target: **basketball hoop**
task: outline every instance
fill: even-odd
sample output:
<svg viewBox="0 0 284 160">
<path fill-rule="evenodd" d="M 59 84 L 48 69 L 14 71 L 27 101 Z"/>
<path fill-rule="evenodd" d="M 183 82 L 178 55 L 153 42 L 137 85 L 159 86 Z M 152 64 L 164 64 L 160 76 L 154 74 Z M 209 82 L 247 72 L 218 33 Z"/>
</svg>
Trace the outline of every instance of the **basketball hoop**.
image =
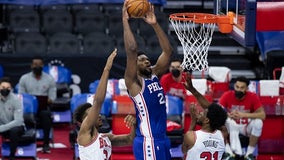
<svg viewBox="0 0 284 160">
<path fill-rule="evenodd" d="M 207 58 L 209 46 L 210 46 L 213 34 L 215 29 L 215 25 L 218 24 L 220 32 L 225 33 L 230 33 L 232 30 L 232 19 L 228 16 L 221 16 L 212 14 L 202 13 L 175 13 L 170 15 L 169 19 L 180 41 L 183 48 L 183 52 L 184 56 L 182 64 L 183 69 L 192 71 L 196 70 L 201 71 L 208 69 L 208 62 Z"/>
</svg>

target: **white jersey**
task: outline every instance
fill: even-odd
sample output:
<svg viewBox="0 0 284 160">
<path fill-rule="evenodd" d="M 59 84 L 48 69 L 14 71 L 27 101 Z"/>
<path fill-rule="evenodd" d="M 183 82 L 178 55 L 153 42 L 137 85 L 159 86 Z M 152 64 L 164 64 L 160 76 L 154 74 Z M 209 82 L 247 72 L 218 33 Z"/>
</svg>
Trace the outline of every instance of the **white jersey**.
<svg viewBox="0 0 284 160">
<path fill-rule="evenodd" d="M 111 155 L 112 150 L 111 149 L 111 143 L 109 139 L 106 135 L 99 133 L 97 137 L 93 139 L 93 141 L 89 144 L 85 146 L 83 146 L 79 145 L 79 154 L 80 160 L 109 160 Z"/>
<path fill-rule="evenodd" d="M 216 132 L 211 133 L 200 130 L 194 132 L 195 136 L 195 143 L 192 148 L 187 151 L 187 153 L 186 160 L 221 160 L 223 154 L 225 150 L 225 147 L 224 138 L 221 131 L 219 130 L 214 131 Z"/>
</svg>

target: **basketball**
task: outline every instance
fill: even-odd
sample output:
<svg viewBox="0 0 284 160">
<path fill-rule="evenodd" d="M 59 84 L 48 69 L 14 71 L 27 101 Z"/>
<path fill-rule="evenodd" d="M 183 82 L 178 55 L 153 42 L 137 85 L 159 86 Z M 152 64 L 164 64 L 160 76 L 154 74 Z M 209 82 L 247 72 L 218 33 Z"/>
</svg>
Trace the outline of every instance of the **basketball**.
<svg viewBox="0 0 284 160">
<path fill-rule="evenodd" d="M 129 0 L 127 3 L 128 8 L 127 11 L 130 16 L 131 17 L 135 18 L 139 18 L 145 16 L 145 15 L 148 11 L 150 6 L 148 0 Z"/>
</svg>

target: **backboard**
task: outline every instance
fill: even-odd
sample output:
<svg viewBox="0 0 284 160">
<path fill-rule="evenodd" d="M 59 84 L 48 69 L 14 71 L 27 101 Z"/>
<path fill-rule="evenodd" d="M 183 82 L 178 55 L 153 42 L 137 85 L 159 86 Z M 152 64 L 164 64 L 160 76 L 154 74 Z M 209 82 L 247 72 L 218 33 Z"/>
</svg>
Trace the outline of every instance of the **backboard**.
<svg viewBox="0 0 284 160">
<path fill-rule="evenodd" d="M 233 30 L 230 34 L 235 40 L 243 46 L 246 47 L 254 47 L 256 44 L 256 40 L 255 36 L 256 30 L 256 12 L 257 4 L 256 0 L 214 0 L 214 9 L 215 14 L 220 15 L 227 15 L 228 12 L 233 12 L 234 14 L 234 21 Z"/>
</svg>

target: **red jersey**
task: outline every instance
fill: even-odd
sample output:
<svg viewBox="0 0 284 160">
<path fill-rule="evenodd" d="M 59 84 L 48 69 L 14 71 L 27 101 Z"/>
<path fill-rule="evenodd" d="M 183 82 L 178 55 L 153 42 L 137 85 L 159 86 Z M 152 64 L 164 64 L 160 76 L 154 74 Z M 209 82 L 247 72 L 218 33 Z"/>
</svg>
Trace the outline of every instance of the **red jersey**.
<svg viewBox="0 0 284 160">
<path fill-rule="evenodd" d="M 237 110 L 241 112 L 252 113 L 262 106 L 262 105 L 257 95 L 254 93 L 247 91 L 243 99 L 241 100 L 240 100 L 235 97 L 235 93 L 232 89 L 232 91 L 228 91 L 226 92 L 220 97 L 219 102 L 223 107 L 227 109 L 227 112 L 231 112 L 232 111 Z M 243 118 L 238 121 L 237 122 L 237 123 L 242 124 L 246 124 L 248 123 L 248 119 L 247 118 Z"/>
<path fill-rule="evenodd" d="M 184 78 L 181 79 L 181 81 L 179 82 L 175 81 L 172 76 L 172 73 L 169 73 L 165 74 L 161 77 L 160 82 L 163 88 L 165 94 L 168 94 L 176 96 L 183 98 L 185 98 L 187 92 L 184 86 L 183 85 L 184 81 L 185 82 Z M 185 75 L 185 73 L 182 73 L 182 76 L 184 77 Z"/>
</svg>

